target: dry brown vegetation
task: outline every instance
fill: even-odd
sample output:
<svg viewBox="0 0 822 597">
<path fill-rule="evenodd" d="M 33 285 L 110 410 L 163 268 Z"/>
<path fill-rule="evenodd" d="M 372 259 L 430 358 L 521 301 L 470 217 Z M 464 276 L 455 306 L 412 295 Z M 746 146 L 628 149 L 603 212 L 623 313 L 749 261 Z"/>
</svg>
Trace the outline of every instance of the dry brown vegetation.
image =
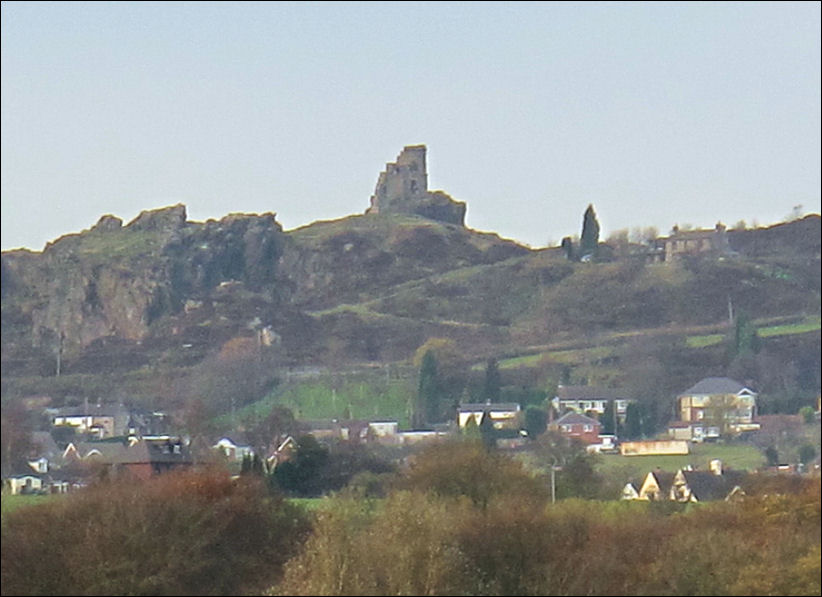
<svg viewBox="0 0 822 597">
<path fill-rule="evenodd" d="M 543 484 L 505 455 L 485 451 L 481 444 L 465 440 L 424 449 L 387 487 L 387 498 L 375 499 L 354 487 L 325 500 L 309 524 L 306 513 L 265 492 L 254 480 L 233 481 L 219 472 L 204 472 L 169 475 L 143 485 L 104 485 L 8 514 L 2 529 L 2 595 L 225 595 L 266 593 L 277 595 L 812 595 L 820 593 L 820 478 L 767 478 L 741 501 L 682 506 L 674 503 L 603 502 L 568 498 L 551 505 Z"/>
<path fill-rule="evenodd" d="M 214 471 L 166 475 L 150 482 L 135 484 L 104 484 L 35 507 L 24 507 L 8 515 L 2 528 L 2 595 L 227 595 L 257 592 L 278 579 L 285 562 L 294 554 L 308 528 L 302 512 L 280 499 L 267 495 L 262 486 L 252 481 L 233 482 L 226 474 Z"/>
<path fill-rule="evenodd" d="M 400 488 L 382 502 L 366 502 L 355 495 L 337 497 L 331 506 L 320 513 L 303 553 L 287 564 L 283 582 L 271 589 L 271 594 L 288 595 L 804 595 L 820 593 L 820 479 L 805 479 L 792 495 L 759 495 L 738 503 L 715 503 L 686 508 L 656 508 L 657 504 L 567 500 L 551 506 L 542 493 L 528 488 L 533 480 L 517 467 L 505 468 L 504 458 L 468 475 L 475 462 L 475 447 L 451 445 L 438 447 L 424 455 Z M 462 464 L 466 474 L 457 473 Z M 459 477 L 448 482 L 451 473 Z"/>
</svg>

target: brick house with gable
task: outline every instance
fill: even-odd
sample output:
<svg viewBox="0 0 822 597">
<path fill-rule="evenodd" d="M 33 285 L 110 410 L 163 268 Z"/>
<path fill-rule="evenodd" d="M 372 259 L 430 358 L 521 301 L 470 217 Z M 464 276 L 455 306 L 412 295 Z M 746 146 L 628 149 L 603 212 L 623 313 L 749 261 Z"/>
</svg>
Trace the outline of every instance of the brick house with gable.
<svg viewBox="0 0 822 597">
<path fill-rule="evenodd" d="M 600 438 L 601 425 L 599 421 L 590 417 L 574 412 L 569 412 L 547 426 L 551 430 L 556 431 L 566 437 L 579 440 L 585 444 L 595 444 L 599 442 Z"/>
</svg>

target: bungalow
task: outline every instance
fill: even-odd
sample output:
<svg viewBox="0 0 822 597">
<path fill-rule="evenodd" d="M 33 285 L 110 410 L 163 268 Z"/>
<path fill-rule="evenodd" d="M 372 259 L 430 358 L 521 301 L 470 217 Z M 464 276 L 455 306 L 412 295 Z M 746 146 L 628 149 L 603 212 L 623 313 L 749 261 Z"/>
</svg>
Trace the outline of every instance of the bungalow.
<svg viewBox="0 0 822 597">
<path fill-rule="evenodd" d="M 31 472 L 24 472 L 10 475 L 4 479 L 4 489 L 11 495 L 29 494 L 38 493 L 43 490 L 43 479 L 42 475 Z"/>
<path fill-rule="evenodd" d="M 579 440 L 586 444 L 596 444 L 600 442 L 600 436 L 601 424 L 596 419 L 574 412 L 569 412 L 548 425 L 548 429 L 559 432 L 563 436 Z"/>
</svg>

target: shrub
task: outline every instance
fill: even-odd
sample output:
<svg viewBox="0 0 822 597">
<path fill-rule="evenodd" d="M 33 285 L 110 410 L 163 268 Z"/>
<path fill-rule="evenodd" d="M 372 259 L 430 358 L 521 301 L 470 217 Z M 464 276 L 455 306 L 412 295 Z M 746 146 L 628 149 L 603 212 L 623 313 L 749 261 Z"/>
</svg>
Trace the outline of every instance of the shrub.
<svg viewBox="0 0 822 597">
<path fill-rule="evenodd" d="M 296 552 L 309 527 L 301 511 L 275 496 L 269 496 L 257 480 L 232 481 L 226 474 L 211 471 L 168 474 L 144 483 L 103 484 L 30 508 L 11 513 L 2 528 L 2 593 L 12 595 L 123 595 L 182 594 L 229 595 L 258 590 L 277 580 L 287 559 Z"/>
</svg>

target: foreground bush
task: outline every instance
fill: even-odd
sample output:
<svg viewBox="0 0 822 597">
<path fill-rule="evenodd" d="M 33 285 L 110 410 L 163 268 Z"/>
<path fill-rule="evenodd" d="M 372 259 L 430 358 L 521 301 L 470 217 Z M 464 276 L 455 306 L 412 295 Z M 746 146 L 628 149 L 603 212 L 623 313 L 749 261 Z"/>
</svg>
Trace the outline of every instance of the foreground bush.
<svg viewBox="0 0 822 597">
<path fill-rule="evenodd" d="M 9 514 L 2 528 L 2 595 L 226 595 L 256 592 L 280 578 L 283 566 L 303 542 L 309 526 L 300 510 L 266 493 L 261 485 L 253 481 L 235 482 L 220 472 L 192 472 L 166 475 L 151 481 L 100 485 L 35 507 L 26 507 Z"/>
<path fill-rule="evenodd" d="M 807 480 L 796 494 L 755 496 L 738 503 L 722 502 L 694 505 L 680 512 L 654 508 L 645 503 L 566 500 L 553 505 L 520 485 L 521 494 L 465 474 L 452 485 L 434 473 L 435 465 L 425 456 L 409 474 L 416 488 L 395 491 L 382 501 L 370 501 L 344 495 L 333 498 L 320 514 L 313 532 L 300 555 L 288 562 L 282 582 L 269 589 L 271 594 L 290 595 L 820 595 L 820 479 Z M 422 470 L 432 474 L 423 477 L 437 483 L 422 484 Z M 442 468 L 452 470 L 453 462 L 443 461 Z M 469 491 L 477 482 L 483 491 Z"/>
</svg>

